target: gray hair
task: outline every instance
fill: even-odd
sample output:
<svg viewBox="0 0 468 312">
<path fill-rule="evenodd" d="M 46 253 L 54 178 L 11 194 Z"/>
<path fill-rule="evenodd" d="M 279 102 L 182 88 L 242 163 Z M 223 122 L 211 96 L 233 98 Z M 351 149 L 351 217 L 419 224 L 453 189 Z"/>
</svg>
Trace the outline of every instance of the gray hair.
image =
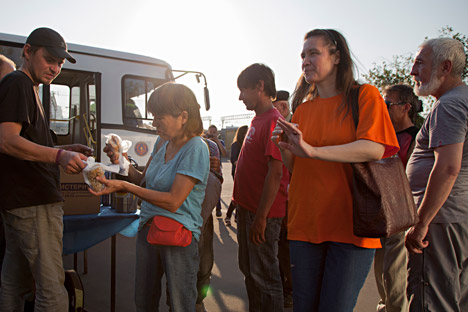
<svg viewBox="0 0 468 312">
<path fill-rule="evenodd" d="M 466 57 L 463 44 L 459 41 L 455 39 L 451 38 L 435 38 L 424 41 L 420 48 L 422 48 L 426 46 L 431 48 L 433 53 L 432 62 L 433 60 L 433 69 L 447 59 L 452 62 L 452 76 L 461 76 L 464 70 L 466 61 Z"/>
</svg>

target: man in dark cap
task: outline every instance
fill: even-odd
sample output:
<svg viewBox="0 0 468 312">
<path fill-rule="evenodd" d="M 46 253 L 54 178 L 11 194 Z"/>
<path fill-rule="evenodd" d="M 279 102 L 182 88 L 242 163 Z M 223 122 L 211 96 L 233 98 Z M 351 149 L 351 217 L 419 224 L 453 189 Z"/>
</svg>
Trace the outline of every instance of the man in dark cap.
<svg viewBox="0 0 468 312">
<path fill-rule="evenodd" d="M 278 110 L 285 119 L 289 122 L 291 121 L 292 115 L 289 104 L 288 99 L 289 101 L 289 92 L 283 90 L 279 90 L 276 94 L 276 98 L 273 102 L 274 107 Z"/>
<path fill-rule="evenodd" d="M 23 48 L 23 63 L 19 70 L 6 75 L 0 83 L 0 162 L 2 166 L 2 173 L 0 177 L 0 212 L 4 222 L 6 241 L 6 252 L 1 279 L 0 298 L 0 311 L 23 311 L 25 296 L 35 291 L 35 311 L 68 311 L 68 296 L 64 285 L 64 274 L 62 258 L 63 213 L 59 179 L 60 166 L 66 173 L 79 173 L 86 166 L 83 162 L 92 152 L 91 148 L 76 144 L 54 148 L 53 142 L 38 90 L 39 84 L 50 84 L 59 74 L 66 59 L 75 64 L 75 59 L 68 53 L 65 41 L 57 32 L 48 28 L 38 28 L 31 33 Z"/>
<path fill-rule="evenodd" d="M 286 214 L 282 221 L 280 235 L 278 243 L 278 258 L 280 270 L 281 278 L 283 286 L 284 304 L 284 308 L 289 308 L 293 306 L 292 291 L 292 277 L 290 264 L 289 247 L 289 243 L 287 239 L 287 201 L 286 203 Z M 291 122 L 292 114 L 289 105 L 289 91 L 280 90 L 276 92 L 276 98 L 273 102 L 273 105 L 287 121 Z"/>
</svg>

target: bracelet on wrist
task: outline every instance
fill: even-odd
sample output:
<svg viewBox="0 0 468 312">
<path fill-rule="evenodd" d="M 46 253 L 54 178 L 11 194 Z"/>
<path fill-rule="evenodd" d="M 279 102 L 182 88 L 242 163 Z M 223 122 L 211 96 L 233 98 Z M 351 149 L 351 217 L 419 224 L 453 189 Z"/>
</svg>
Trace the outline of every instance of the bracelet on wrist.
<svg viewBox="0 0 468 312">
<path fill-rule="evenodd" d="M 59 158 L 61 154 L 63 151 L 63 149 L 58 149 L 57 154 L 56 152 L 55 164 L 58 165 L 59 165 Z"/>
</svg>

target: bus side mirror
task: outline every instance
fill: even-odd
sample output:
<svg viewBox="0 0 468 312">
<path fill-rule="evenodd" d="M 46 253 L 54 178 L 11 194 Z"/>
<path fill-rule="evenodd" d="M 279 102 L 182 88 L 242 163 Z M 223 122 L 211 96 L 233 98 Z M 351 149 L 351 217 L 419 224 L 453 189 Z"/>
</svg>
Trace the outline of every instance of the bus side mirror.
<svg viewBox="0 0 468 312">
<path fill-rule="evenodd" d="M 205 85 L 204 90 L 204 94 L 205 108 L 207 112 L 210 108 L 210 104 L 209 91 L 207 87 Z"/>
</svg>

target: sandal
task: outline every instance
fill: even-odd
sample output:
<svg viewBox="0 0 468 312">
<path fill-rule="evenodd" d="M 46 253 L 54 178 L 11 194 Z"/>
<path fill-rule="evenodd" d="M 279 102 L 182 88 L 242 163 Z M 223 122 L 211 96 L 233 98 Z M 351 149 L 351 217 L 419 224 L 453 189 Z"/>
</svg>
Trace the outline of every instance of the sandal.
<svg viewBox="0 0 468 312">
<path fill-rule="evenodd" d="M 226 216 L 225 221 L 225 225 L 227 226 L 231 226 L 231 222 L 230 218 L 227 218 Z"/>
</svg>

